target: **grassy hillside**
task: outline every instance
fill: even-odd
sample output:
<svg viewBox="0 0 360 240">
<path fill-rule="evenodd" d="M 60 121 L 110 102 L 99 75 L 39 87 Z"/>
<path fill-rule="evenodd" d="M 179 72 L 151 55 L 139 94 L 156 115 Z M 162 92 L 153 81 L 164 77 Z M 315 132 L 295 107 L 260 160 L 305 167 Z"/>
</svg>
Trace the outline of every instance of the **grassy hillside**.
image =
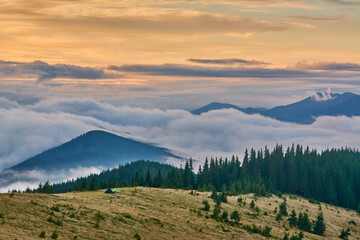
<svg viewBox="0 0 360 240">
<path fill-rule="evenodd" d="M 207 216 L 211 214 L 215 203 L 209 198 L 210 193 L 197 192 L 193 194 L 186 190 L 160 189 L 137 187 L 139 188 L 122 188 L 121 193 L 113 194 L 104 194 L 102 190 L 91 192 L 75 192 L 63 194 L 5 194 L 0 194 L 0 239 L 6 240 L 23 239 L 40 239 L 39 234 L 44 230 L 46 239 L 49 239 L 55 229 L 61 239 L 135 239 L 134 235 L 138 234 L 142 239 L 265 239 L 262 235 L 247 232 L 244 228 L 239 225 L 232 226 L 228 223 L 218 222 Z M 256 198 L 251 194 L 241 196 L 246 200 L 246 205 L 240 208 L 236 197 L 228 197 L 228 202 L 221 205 L 222 209 L 226 209 L 229 213 L 235 209 L 240 212 L 242 224 L 255 224 L 259 226 L 271 226 L 272 239 L 282 239 L 286 230 L 291 235 L 300 230 L 290 227 L 285 217 L 279 222 L 274 219 L 276 215 L 273 211 L 283 200 L 275 196 L 268 198 L 264 197 Z M 350 239 L 360 239 L 360 217 L 353 211 L 321 203 L 327 229 L 323 237 L 304 232 L 306 239 L 337 239 L 341 229 L 349 227 L 351 231 Z M 319 209 L 319 205 L 310 203 L 304 198 L 286 196 L 288 212 L 292 210 L 307 212 L 311 219 L 315 219 Z M 202 200 L 208 200 L 210 204 L 210 212 L 199 210 L 203 207 Z M 261 211 L 257 212 L 249 207 L 250 203 L 253 199 Z M 263 215 L 266 210 L 267 215 Z M 348 223 L 353 220 L 353 224 Z"/>
</svg>

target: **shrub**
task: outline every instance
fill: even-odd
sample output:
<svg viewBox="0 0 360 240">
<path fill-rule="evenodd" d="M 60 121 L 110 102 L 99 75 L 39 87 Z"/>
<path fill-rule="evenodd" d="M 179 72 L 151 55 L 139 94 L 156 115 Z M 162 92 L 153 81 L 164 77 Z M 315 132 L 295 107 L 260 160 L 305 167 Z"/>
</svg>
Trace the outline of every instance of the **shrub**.
<svg viewBox="0 0 360 240">
<path fill-rule="evenodd" d="M 222 216 L 221 214 L 221 219 L 226 222 L 228 222 L 228 212 L 227 211 L 223 211 Z"/>
<path fill-rule="evenodd" d="M 51 236 L 51 239 L 58 239 L 58 234 L 56 230 L 54 231 L 53 232 Z"/>
<path fill-rule="evenodd" d="M 60 212 L 60 207 L 58 204 L 53 206 L 49 209 L 56 212 Z"/>
<path fill-rule="evenodd" d="M 95 215 L 96 216 L 94 216 L 97 221 L 105 220 L 105 216 L 102 214 L 100 214 L 102 213 L 98 211 Z"/>
<path fill-rule="evenodd" d="M 282 220 L 282 215 L 279 213 L 277 214 L 275 219 L 277 220 L 275 221 L 279 221 Z"/>
<path fill-rule="evenodd" d="M 250 204 L 250 208 L 253 209 L 254 209 L 255 205 L 255 203 L 253 199 Z"/>
<path fill-rule="evenodd" d="M 210 206 L 208 201 L 207 200 L 203 200 L 202 203 L 204 204 L 204 208 L 203 206 L 202 210 L 207 211 L 211 210 L 210 209 Z"/>
<path fill-rule="evenodd" d="M 43 231 L 41 231 L 39 235 L 38 234 L 39 238 L 45 238 L 45 232 Z"/>
<path fill-rule="evenodd" d="M 345 231 L 345 229 L 342 229 L 340 234 L 339 237 L 339 238 L 344 239 L 346 239 L 347 240 L 349 235 L 351 235 L 350 230 L 348 227 Z"/>
<path fill-rule="evenodd" d="M 134 238 L 137 240 L 141 240 L 141 238 L 139 234 L 137 232 L 135 235 L 134 233 Z"/>
<path fill-rule="evenodd" d="M 234 210 L 231 214 L 230 218 L 236 222 L 234 223 L 238 223 L 240 220 L 240 215 L 238 211 L 236 210 Z"/>
</svg>

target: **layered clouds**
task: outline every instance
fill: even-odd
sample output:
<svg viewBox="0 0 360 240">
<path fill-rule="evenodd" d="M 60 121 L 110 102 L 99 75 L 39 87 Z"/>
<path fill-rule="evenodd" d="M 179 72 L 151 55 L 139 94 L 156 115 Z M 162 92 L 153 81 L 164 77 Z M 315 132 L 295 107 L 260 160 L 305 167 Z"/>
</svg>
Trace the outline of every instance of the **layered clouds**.
<svg viewBox="0 0 360 240">
<path fill-rule="evenodd" d="M 224 156 L 229 157 L 233 154 L 242 156 L 245 149 L 253 147 L 260 148 L 266 145 L 271 147 L 278 143 L 287 146 L 294 143 L 308 145 L 312 148 L 323 149 L 331 147 L 360 147 L 360 141 L 358 137 L 360 133 L 360 117 L 320 117 L 311 125 L 300 125 L 282 122 L 258 115 L 248 115 L 238 111 L 229 109 L 208 112 L 201 115 L 195 115 L 183 110 L 166 110 L 125 107 L 119 107 L 89 99 L 53 99 L 49 98 L 32 105 L 23 106 L 2 98 L 0 112 L 1 139 L 0 158 L 0 168 L 5 169 L 49 148 L 53 147 L 92 129 L 104 129 L 121 135 L 167 147 L 186 156 L 190 156 L 202 162 L 206 156 Z M 60 174 L 58 180 L 70 178 L 67 173 L 66 177 Z"/>
</svg>

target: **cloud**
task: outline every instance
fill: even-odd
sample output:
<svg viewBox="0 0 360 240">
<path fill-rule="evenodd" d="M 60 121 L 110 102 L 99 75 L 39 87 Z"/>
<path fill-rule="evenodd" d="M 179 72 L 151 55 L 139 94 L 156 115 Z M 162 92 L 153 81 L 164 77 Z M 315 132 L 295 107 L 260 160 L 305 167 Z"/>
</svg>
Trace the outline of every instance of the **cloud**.
<svg viewBox="0 0 360 240">
<path fill-rule="evenodd" d="M 278 143 L 288 146 L 293 143 L 307 145 L 313 148 L 321 149 L 347 146 L 356 147 L 360 146 L 360 117 L 320 117 L 311 125 L 300 125 L 282 122 L 258 115 L 248 115 L 238 111 L 229 109 L 225 110 L 212 111 L 198 116 L 183 110 L 167 110 L 124 107 L 118 107 L 92 100 L 68 99 L 54 99 L 48 98 L 29 106 L 16 106 L 12 108 L 6 107 L 0 109 L 0 169 L 7 168 L 43 151 L 67 141 L 87 131 L 94 129 L 105 129 L 124 136 L 166 147 L 194 158 L 203 161 L 206 156 L 224 156 L 229 157 L 233 154 L 242 156 L 245 148 L 260 148 L 266 145 L 271 147 Z M 39 173 L 39 179 L 43 182 L 48 178 Z M 64 176 L 60 174 L 58 178 L 68 179 L 68 175 Z"/>
<path fill-rule="evenodd" d="M 326 0 L 327 2 L 340 5 L 351 6 L 359 6 L 360 4 L 360 2 L 357 0 L 346 0 L 348 1 L 342 0 Z"/>
<path fill-rule="evenodd" d="M 338 16 L 324 16 L 320 17 L 316 16 L 291 16 L 289 17 L 297 20 L 314 21 L 337 21 L 344 20 L 345 16 L 344 15 L 340 15 Z"/>
<path fill-rule="evenodd" d="M 20 62 L 16 62 L 0 61 L 0 76 L 2 75 L 8 77 L 37 77 L 36 83 L 42 83 L 57 78 L 80 79 L 102 79 L 117 78 L 121 76 L 118 74 L 107 73 L 102 69 L 65 64 L 56 64 L 52 65 L 42 61 L 36 61 L 28 63 Z"/>
<path fill-rule="evenodd" d="M 356 72 L 360 71 L 360 64 L 354 63 L 346 63 L 326 62 L 308 63 L 306 62 L 300 62 L 296 64 L 296 67 L 300 69 L 316 70 L 335 71 L 352 71 Z"/>
<path fill-rule="evenodd" d="M 244 65 L 266 65 L 270 63 L 268 63 L 263 62 L 254 60 L 236 59 L 237 58 L 231 59 L 194 59 L 192 58 L 187 60 L 194 63 L 207 64 L 229 65 L 237 64 Z"/>
<path fill-rule="evenodd" d="M 108 67 L 109 70 L 132 73 L 161 76 L 172 76 L 195 77 L 203 77 L 226 78 L 295 78 L 318 77 L 329 77 L 334 76 L 337 74 L 322 72 L 322 73 L 310 71 L 307 69 L 298 69 L 276 68 L 229 68 L 207 67 L 189 65 L 171 64 L 164 64 L 162 65 L 128 65 L 116 66 L 112 65 Z"/>
<path fill-rule="evenodd" d="M 78 177 L 87 176 L 87 175 L 99 173 L 106 168 L 99 166 L 97 167 L 91 167 L 87 168 L 83 167 L 79 167 L 71 169 L 65 171 L 47 172 L 43 170 L 37 170 L 21 171 L 7 170 L 1 173 L 0 184 L 0 193 L 9 191 L 7 190 L 18 189 L 24 190 L 28 187 L 31 189 L 38 188 L 40 181 L 44 184 L 47 180 L 53 183 L 75 179 Z"/>
</svg>

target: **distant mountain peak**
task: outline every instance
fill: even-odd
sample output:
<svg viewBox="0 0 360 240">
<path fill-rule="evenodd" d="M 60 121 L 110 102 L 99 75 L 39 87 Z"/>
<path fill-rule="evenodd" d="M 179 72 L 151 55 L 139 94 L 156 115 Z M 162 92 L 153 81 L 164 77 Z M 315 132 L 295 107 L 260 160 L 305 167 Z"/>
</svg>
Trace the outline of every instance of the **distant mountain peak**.
<svg viewBox="0 0 360 240">
<path fill-rule="evenodd" d="M 335 94 L 328 91 L 324 92 L 318 92 L 309 98 L 313 101 L 317 101 L 318 102 L 331 100 L 336 98 L 341 94 L 336 94 L 335 92 Z"/>
</svg>

